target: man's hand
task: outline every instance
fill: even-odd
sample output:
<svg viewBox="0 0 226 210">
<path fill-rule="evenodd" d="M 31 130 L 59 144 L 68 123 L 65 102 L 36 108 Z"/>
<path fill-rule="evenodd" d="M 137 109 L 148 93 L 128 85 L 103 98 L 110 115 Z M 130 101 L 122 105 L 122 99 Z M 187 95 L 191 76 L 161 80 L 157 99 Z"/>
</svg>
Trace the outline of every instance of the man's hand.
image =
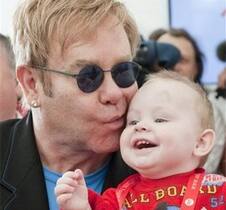
<svg viewBox="0 0 226 210">
<path fill-rule="evenodd" d="M 60 209 L 65 210 L 91 210 L 88 200 L 88 193 L 86 185 L 82 171 L 80 169 L 76 169 L 73 173 L 73 171 L 69 171 L 64 174 L 60 179 L 58 179 L 55 189 L 55 193 L 57 198 L 57 202 L 59 206 Z"/>
</svg>

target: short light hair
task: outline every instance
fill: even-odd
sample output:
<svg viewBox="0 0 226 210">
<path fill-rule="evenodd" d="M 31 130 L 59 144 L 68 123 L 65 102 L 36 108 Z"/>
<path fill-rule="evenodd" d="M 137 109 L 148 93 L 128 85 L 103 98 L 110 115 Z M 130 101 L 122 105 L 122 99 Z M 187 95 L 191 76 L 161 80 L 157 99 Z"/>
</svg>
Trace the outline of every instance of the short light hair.
<svg viewBox="0 0 226 210">
<path fill-rule="evenodd" d="M 13 50 L 11 43 L 11 41 L 9 37 L 4 35 L 0 33 L 0 45 L 1 51 L 5 53 L 7 61 L 9 66 L 12 71 L 15 71 L 15 58 Z"/>
<path fill-rule="evenodd" d="M 68 42 L 76 42 L 80 38 L 87 34 L 95 32 L 96 27 L 100 24 L 103 19 L 110 15 L 115 15 L 118 19 L 123 25 L 130 43 L 132 56 L 134 56 L 139 40 L 139 35 L 137 27 L 134 21 L 123 4 L 116 0 L 24 0 L 17 9 L 14 18 L 14 47 L 17 61 L 17 65 L 25 64 L 28 65 L 39 65 L 43 66 L 47 65 L 51 42 L 52 42 L 55 37 L 61 46 L 61 51 L 64 51 Z"/>
<path fill-rule="evenodd" d="M 153 81 L 161 79 L 162 80 L 167 80 L 176 81 L 181 83 L 189 87 L 194 91 L 196 92 L 198 97 L 197 97 L 193 100 L 197 100 L 195 102 L 197 105 L 195 109 L 196 109 L 197 114 L 199 114 L 201 127 L 203 129 L 213 129 L 214 131 L 214 118 L 213 109 L 212 105 L 207 96 L 207 94 L 204 90 L 199 84 L 192 81 L 187 78 L 188 77 L 183 76 L 176 72 L 164 70 L 159 71 L 159 72 L 151 74 L 147 77 L 146 81 L 144 84 L 144 86 L 153 82 Z"/>
</svg>

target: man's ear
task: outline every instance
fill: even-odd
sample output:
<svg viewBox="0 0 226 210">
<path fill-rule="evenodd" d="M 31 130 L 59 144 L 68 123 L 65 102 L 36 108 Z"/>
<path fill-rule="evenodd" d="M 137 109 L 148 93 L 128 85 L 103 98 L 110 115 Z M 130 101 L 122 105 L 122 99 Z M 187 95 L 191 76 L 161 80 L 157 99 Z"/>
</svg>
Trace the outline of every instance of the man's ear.
<svg viewBox="0 0 226 210">
<path fill-rule="evenodd" d="M 215 134 L 214 130 L 210 129 L 207 129 L 203 131 L 196 143 L 193 153 L 195 156 L 200 157 L 206 156 L 210 152 L 213 147 L 215 140 Z"/>
<path fill-rule="evenodd" d="M 29 67 L 25 65 L 22 65 L 17 67 L 17 71 L 16 72 L 17 78 L 23 90 L 24 95 L 25 94 L 27 101 L 31 106 L 33 100 L 38 101 L 39 101 L 39 97 L 37 88 L 38 76 L 31 67 Z"/>
</svg>

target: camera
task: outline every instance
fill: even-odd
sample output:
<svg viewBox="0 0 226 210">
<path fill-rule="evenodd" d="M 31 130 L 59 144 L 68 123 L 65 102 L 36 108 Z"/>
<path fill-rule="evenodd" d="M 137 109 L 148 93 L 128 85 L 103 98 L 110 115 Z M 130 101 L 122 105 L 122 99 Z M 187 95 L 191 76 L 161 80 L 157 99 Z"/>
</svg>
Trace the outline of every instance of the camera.
<svg viewBox="0 0 226 210">
<path fill-rule="evenodd" d="M 164 43 L 160 43 L 154 40 L 148 40 L 140 39 L 142 40 L 140 45 L 136 53 L 134 60 L 137 63 L 142 66 L 142 70 L 139 75 L 137 80 L 138 86 L 139 88 L 144 82 L 145 78 L 147 74 L 156 72 L 163 68 L 167 70 L 169 70 L 173 68 L 177 62 L 181 59 L 181 55 L 179 50 L 177 48 L 170 44 Z"/>
</svg>

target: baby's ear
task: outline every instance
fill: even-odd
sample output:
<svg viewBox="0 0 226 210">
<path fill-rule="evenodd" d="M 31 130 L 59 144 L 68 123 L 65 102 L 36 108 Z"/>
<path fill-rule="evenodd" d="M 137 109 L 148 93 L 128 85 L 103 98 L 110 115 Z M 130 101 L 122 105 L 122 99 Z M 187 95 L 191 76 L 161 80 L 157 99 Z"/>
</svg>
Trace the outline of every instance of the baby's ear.
<svg viewBox="0 0 226 210">
<path fill-rule="evenodd" d="M 210 152 L 213 147 L 215 140 L 215 134 L 214 130 L 210 129 L 207 129 L 203 131 L 196 143 L 193 153 L 196 157 L 201 157 L 205 156 Z"/>
</svg>

